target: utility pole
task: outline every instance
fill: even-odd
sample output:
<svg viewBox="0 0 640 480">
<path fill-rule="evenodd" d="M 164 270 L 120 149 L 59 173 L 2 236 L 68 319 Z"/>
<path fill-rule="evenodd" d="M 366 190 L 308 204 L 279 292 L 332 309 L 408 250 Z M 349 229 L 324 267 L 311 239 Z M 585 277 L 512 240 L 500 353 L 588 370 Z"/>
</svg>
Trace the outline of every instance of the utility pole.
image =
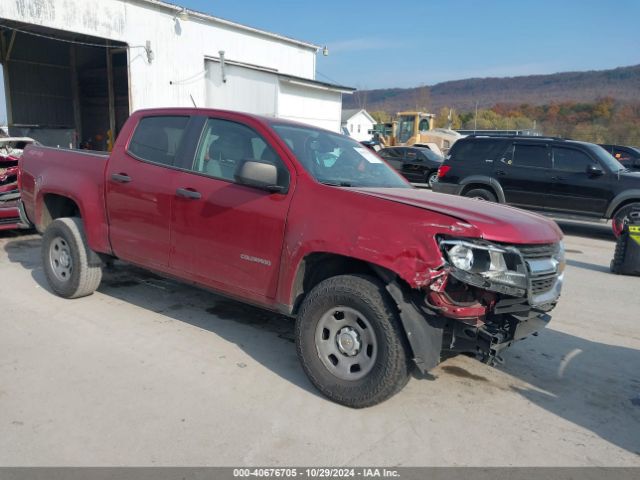
<svg viewBox="0 0 640 480">
<path fill-rule="evenodd" d="M 475 108 L 474 126 L 474 134 L 476 133 L 477 127 L 477 121 L 478 105 L 478 101 L 476 101 Z"/>
</svg>

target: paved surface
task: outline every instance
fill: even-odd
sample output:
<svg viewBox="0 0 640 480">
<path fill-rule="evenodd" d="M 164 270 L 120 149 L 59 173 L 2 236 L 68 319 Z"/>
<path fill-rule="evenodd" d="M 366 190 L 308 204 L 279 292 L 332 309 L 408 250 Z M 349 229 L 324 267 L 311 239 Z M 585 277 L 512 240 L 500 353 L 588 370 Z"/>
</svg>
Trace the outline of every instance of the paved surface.
<svg viewBox="0 0 640 480">
<path fill-rule="evenodd" d="M 96 295 L 70 302 L 52 295 L 46 286 L 39 260 L 39 236 L 0 234 L 0 465 L 526 465 L 640 465 L 640 278 L 618 277 L 607 272 L 614 245 L 606 226 L 564 223 L 569 262 L 565 292 L 549 329 L 536 338 L 527 339 L 507 352 L 505 365 L 494 369 L 463 356 L 449 359 L 434 371 L 437 381 L 413 379 L 401 393 L 380 406 L 356 411 L 333 404 L 318 395 L 304 376 L 295 355 L 290 321 L 123 265 L 108 273 Z"/>
</svg>

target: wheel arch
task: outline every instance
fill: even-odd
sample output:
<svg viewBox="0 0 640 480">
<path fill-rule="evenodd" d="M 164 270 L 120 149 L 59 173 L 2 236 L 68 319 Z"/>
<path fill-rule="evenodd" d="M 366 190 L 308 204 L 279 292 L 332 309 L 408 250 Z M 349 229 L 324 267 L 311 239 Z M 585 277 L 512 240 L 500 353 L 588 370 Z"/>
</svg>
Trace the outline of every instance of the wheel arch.
<svg viewBox="0 0 640 480">
<path fill-rule="evenodd" d="M 474 188 L 489 189 L 496 197 L 499 203 L 506 203 L 505 195 L 501 185 L 496 179 L 488 176 L 479 175 L 475 175 L 464 178 L 460 183 L 463 187 L 459 195 L 461 195 Z"/>
<path fill-rule="evenodd" d="M 102 191 L 94 186 L 93 190 L 98 194 L 89 194 L 78 197 L 68 192 L 55 188 L 39 190 L 35 203 L 34 222 L 36 229 L 42 234 L 52 221 L 58 218 L 71 217 L 78 217 L 82 219 L 85 233 L 90 248 L 96 252 L 108 254 L 112 253 L 108 237 L 108 222 L 106 216 L 104 200 L 102 196 Z"/>
<path fill-rule="evenodd" d="M 290 298 L 291 314 L 297 314 L 304 297 L 319 283 L 333 276 L 351 274 L 366 274 L 378 277 L 386 283 L 397 277 L 395 273 L 386 268 L 367 261 L 339 254 L 327 252 L 314 252 L 308 254 L 299 262 L 292 286 Z"/>
<path fill-rule="evenodd" d="M 42 199 L 39 213 L 36 225 L 39 231 L 43 231 L 55 220 L 64 217 L 83 217 L 79 204 L 72 198 L 68 196 L 48 192 L 42 194 Z"/>
<path fill-rule="evenodd" d="M 607 210 L 605 215 L 607 219 L 612 218 L 615 213 L 621 208 L 631 203 L 640 202 L 640 189 L 633 189 L 621 193 L 616 196 L 611 202 Z"/>
</svg>

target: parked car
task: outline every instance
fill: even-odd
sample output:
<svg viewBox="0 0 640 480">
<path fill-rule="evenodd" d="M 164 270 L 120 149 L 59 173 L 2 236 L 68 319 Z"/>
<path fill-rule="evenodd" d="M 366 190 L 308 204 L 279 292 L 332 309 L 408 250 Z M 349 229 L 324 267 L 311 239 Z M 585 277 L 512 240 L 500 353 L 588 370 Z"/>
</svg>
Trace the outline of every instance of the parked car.
<svg viewBox="0 0 640 480">
<path fill-rule="evenodd" d="M 0 137 L 0 230 L 18 229 L 25 226 L 20 221 L 18 207 L 18 201 L 19 195 L 17 178 L 18 172 L 18 163 L 25 147 L 30 144 L 34 143 L 33 139 L 26 137 Z"/>
<path fill-rule="evenodd" d="M 373 140 L 366 140 L 364 141 L 360 141 L 360 144 L 375 152 L 379 152 L 383 147 L 381 145 L 379 141 Z"/>
<path fill-rule="evenodd" d="M 597 144 L 546 137 L 482 136 L 470 136 L 457 141 L 439 171 L 434 191 L 513 205 L 519 207 L 542 212 L 582 218 L 612 219 L 612 227 L 615 234 L 619 235 L 630 211 L 640 206 L 640 174 L 628 170 Z"/>
<path fill-rule="evenodd" d="M 640 148 L 636 147 L 605 144 L 599 144 L 611 154 L 625 167 L 633 171 L 640 171 Z"/>
<path fill-rule="evenodd" d="M 42 232 L 43 271 L 52 290 L 64 298 L 88 296 L 100 285 L 103 261 L 115 258 L 296 318 L 295 340 L 298 356 L 311 382 L 332 400 L 355 408 L 379 403 L 397 392 L 407 383 L 412 362 L 424 373 L 439 363 L 443 351 L 472 352 L 491 364 L 507 346 L 544 327 L 558 299 L 563 281 L 564 256 L 559 227 L 547 218 L 499 205 L 487 205 L 480 213 L 474 200 L 431 195 L 413 188 L 380 158 L 352 139 L 308 125 L 241 113 L 203 109 L 157 109 L 134 112 L 127 120 L 109 155 L 36 146 L 28 147 L 21 161 L 20 179 L 24 218 Z"/>
<path fill-rule="evenodd" d="M 390 164 L 395 169 L 403 175 L 409 182 L 428 184 L 431 188 L 437 180 L 437 172 L 442 163 L 444 158 L 426 147 L 387 147 L 377 153 Z"/>
</svg>

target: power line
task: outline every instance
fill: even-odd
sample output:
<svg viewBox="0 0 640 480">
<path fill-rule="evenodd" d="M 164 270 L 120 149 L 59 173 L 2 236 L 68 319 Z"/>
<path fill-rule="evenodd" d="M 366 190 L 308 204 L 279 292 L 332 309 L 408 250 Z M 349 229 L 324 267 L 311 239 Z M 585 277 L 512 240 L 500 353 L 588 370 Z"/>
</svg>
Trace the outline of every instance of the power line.
<svg viewBox="0 0 640 480">
<path fill-rule="evenodd" d="M 8 30 L 46 39 L 51 40 L 72 44 L 94 47 L 105 48 L 119 49 L 120 48 L 142 48 L 147 50 L 147 47 L 143 45 L 130 46 L 125 44 L 124 46 L 120 45 L 111 45 L 77 41 L 78 40 L 72 40 L 55 37 L 20 29 L 15 27 L 12 27 L 4 25 L 0 25 L 0 30 Z"/>
<path fill-rule="evenodd" d="M 341 83 L 336 80 L 324 74 L 316 69 L 316 74 L 319 75 L 332 82 L 335 84 Z"/>
</svg>

